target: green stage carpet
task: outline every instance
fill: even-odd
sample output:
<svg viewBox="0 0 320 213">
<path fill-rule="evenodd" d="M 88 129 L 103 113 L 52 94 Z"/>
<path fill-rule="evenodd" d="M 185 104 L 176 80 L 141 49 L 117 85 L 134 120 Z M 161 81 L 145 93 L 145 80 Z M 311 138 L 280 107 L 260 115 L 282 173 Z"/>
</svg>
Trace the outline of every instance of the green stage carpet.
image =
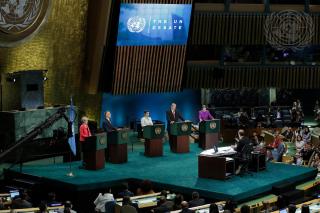
<svg viewBox="0 0 320 213">
<path fill-rule="evenodd" d="M 195 190 L 199 191 L 203 196 L 215 199 L 225 199 L 244 200 L 263 193 L 270 191 L 273 185 L 290 181 L 296 183 L 312 179 L 316 176 L 317 172 L 315 169 L 282 164 L 268 163 L 267 170 L 257 173 L 253 173 L 253 176 L 247 175 L 241 177 L 235 176 L 228 180 L 224 181 L 198 178 L 198 161 L 197 156 L 201 151 L 196 144 L 191 144 L 190 153 L 184 154 L 175 154 L 170 152 L 167 144 L 164 145 L 164 157 L 150 158 L 146 157 L 140 152 L 129 152 L 129 159 L 128 163 L 122 164 L 113 164 L 107 163 L 105 169 L 97 171 L 90 171 L 79 169 L 80 162 L 74 162 L 71 164 L 75 177 L 70 177 L 66 176 L 69 166 L 68 162 L 64 164 L 38 165 L 25 165 L 22 172 L 32 176 L 37 176 L 53 184 L 58 183 L 64 187 L 78 191 L 95 189 L 118 183 L 125 179 L 139 179 L 137 180 L 149 179 L 153 181 L 155 185 L 166 187 L 172 190 L 178 190 L 181 192 L 190 193 Z"/>
</svg>

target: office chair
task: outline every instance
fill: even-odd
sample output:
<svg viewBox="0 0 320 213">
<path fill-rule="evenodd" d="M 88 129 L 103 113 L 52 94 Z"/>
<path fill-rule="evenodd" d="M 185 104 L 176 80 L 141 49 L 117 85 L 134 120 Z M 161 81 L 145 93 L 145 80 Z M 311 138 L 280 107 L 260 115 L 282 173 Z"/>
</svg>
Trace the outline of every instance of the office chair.
<svg viewBox="0 0 320 213">
<path fill-rule="evenodd" d="M 239 175 L 242 176 L 245 174 L 249 174 L 252 175 L 251 171 L 250 173 L 249 170 L 249 166 L 251 162 L 252 158 L 252 154 L 253 148 L 251 144 L 246 144 L 242 149 L 242 150 L 239 156 L 235 157 L 239 162 L 241 167 Z"/>
</svg>

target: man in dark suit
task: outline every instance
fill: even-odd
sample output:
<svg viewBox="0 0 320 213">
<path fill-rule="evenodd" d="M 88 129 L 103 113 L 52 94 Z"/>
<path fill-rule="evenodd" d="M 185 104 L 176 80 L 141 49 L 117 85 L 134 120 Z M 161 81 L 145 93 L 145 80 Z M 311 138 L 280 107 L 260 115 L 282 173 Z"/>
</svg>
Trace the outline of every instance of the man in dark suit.
<svg viewBox="0 0 320 213">
<path fill-rule="evenodd" d="M 200 198 L 200 196 L 198 192 L 193 192 L 192 195 L 192 200 L 188 203 L 190 208 L 203 205 L 205 204 L 205 200 L 202 198 Z"/>
<path fill-rule="evenodd" d="M 184 121 L 184 119 L 180 113 L 180 112 L 176 110 L 176 105 L 177 104 L 173 103 L 171 105 L 170 111 L 169 109 L 166 113 L 167 125 L 168 133 L 170 130 L 170 124 L 174 124 L 172 123 L 177 122 L 181 120 L 182 121 Z"/>
<path fill-rule="evenodd" d="M 176 110 L 176 104 L 174 103 L 172 103 L 170 108 L 171 109 L 166 112 L 167 125 L 167 129 L 169 137 L 169 142 L 170 148 L 172 148 L 172 144 L 171 140 L 172 142 L 170 131 L 170 125 L 181 120 L 182 121 L 184 121 L 184 119 L 180 113 L 180 112 Z"/>
<path fill-rule="evenodd" d="M 118 129 L 114 127 L 111 122 L 111 115 L 110 111 L 106 111 L 105 114 L 105 120 L 102 125 L 104 131 L 108 133 L 113 132 L 111 131 L 115 131 Z"/>
<path fill-rule="evenodd" d="M 238 136 L 239 140 L 236 147 L 233 149 L 238 152 L 237 153 L 238 158 L 240 159 L 246 154 L 244 148 L 245 146 L 249 146 L 251 142 L 249 138 L 245 136 L 245 133 L 243 129 L 240 129 L 238 132 Z M 239 174 L 240 171 L 243 165 L 242 166 L 241 162 L 236 162 L 238 165 L 238 167 L 236 171 L 236 174 Z"/>
</svg>

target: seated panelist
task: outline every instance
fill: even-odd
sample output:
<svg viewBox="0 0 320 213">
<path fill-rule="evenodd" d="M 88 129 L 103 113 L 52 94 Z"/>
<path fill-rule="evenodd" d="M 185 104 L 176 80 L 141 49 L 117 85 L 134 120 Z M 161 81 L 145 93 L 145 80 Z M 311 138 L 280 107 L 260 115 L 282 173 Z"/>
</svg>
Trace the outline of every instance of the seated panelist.
<svg viewBox="0 0 320 213">
<path fill-rule="evenodd" d="M 214 119 L 212 115 L 210 113 L 208 109 L 207 111 L 206 105 L 202 105 L 202 110 L 200 110 L 198 114 L 199 114 L 199 122 L 205 121 L 208 120 L 212 120 Z"/>
<path fill-rule="evenodd" d="M 141 126 L 142 128 L 146 126 L 152 126 L 153 124 L 152 120 L 150 116 L 150 112 L 148 111 L 144 111 L 144 115 L 141 119 Z"/>
<path fill-rule="evenodd" d="M 111 113 L 110 111 L 106 111 L 105 114 L 105 120 L 102 125 L 104 131 L 108 133 L 113 132 L 111 131 L 115 131 L 118 129 L 112 125 L 111 120 Z"/>
</svg>

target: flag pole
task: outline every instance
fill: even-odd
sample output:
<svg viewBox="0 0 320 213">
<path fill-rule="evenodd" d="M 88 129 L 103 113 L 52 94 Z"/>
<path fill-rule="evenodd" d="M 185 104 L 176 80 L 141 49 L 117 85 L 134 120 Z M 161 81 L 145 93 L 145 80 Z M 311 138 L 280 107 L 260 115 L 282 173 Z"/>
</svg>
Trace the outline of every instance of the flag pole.
<svg viewBox="0 0 320 213">
<path fill-rule="evenodd" d="M 69 155 L 69 172 L 65 175 L 69 177 L 74 177 L 75 175 L 72 171 L 72 163 L 71 165 L 72 159 L 72 154 L 70 150 Z"/>
</svg>

